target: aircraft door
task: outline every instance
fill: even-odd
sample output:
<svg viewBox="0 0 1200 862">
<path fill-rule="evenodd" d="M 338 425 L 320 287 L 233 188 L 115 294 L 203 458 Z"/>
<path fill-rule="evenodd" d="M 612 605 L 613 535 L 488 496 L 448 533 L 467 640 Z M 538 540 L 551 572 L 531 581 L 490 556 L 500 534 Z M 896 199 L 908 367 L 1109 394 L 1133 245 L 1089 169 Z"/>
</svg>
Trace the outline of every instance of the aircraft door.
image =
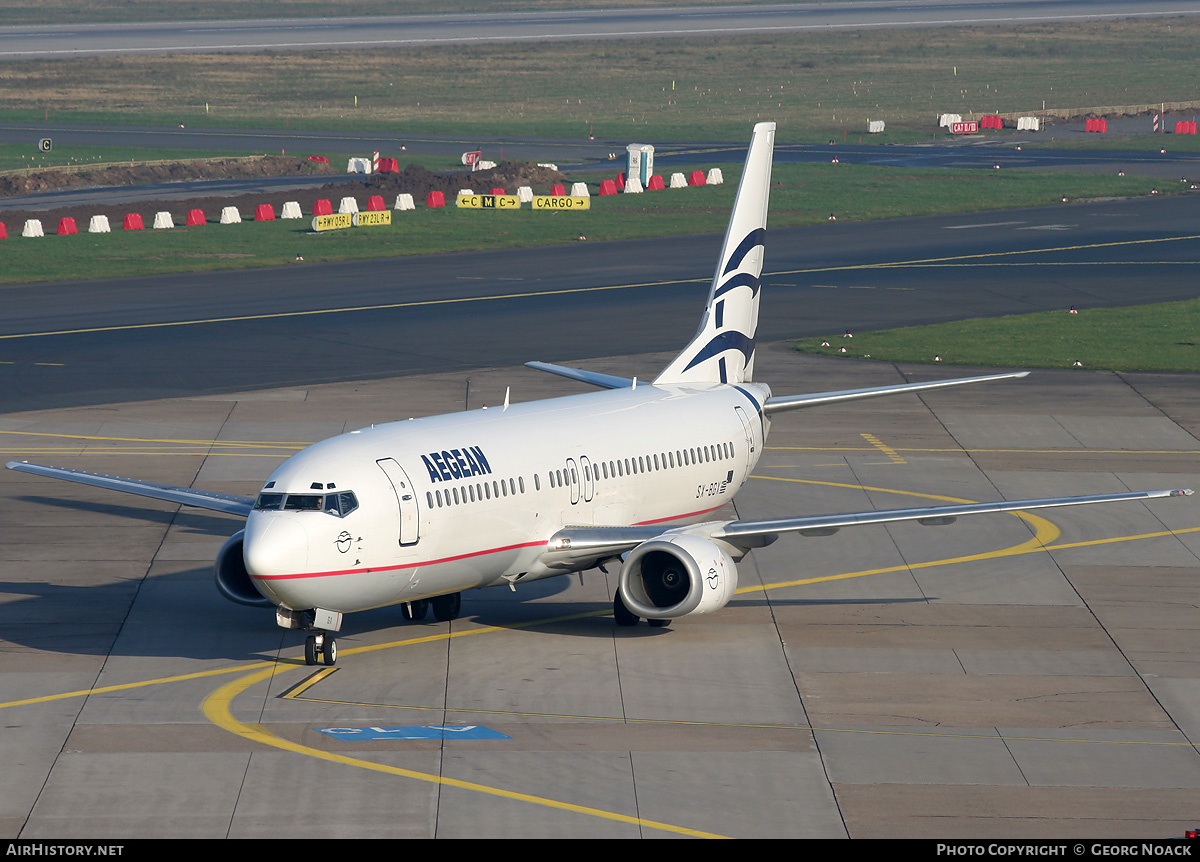
<svg viewBox="0 0 1200 862">
<path fill-rule="evenodd" d="M 419 514 L 416 491 L 403 468 L 392 458 L 377 460 L 378 464 L 387 477 L 395 493 L 400 515 L 399 534 L 399 545 L 404 546 L 417 544 L 419 537 Z"/>
<path fill-rule="evenodd" d="M 587 456 L 580 456 L 580 463 L 582 471 L 582 497 L 585 502 L 591 502 L 594 493 L 595 467 L 591 463 Z"/>
<path fill-rule="evenodd" d="M 566 462 L 565 477 L 570 489 L 571 505 L 577 505 L 580 499 L 581 484 L 578 466 L 574 458 L 567 458 Z"/>
<path fill-rule="evenodd" d="M 747 473 L 752 469 L 757 460 L 755 456 L 756 448 L 755 437 L 749 420 L 744 410 L 739 406 L 735 406 L 734 410 L 742 426 L 745 438 Z"/>
</svg>

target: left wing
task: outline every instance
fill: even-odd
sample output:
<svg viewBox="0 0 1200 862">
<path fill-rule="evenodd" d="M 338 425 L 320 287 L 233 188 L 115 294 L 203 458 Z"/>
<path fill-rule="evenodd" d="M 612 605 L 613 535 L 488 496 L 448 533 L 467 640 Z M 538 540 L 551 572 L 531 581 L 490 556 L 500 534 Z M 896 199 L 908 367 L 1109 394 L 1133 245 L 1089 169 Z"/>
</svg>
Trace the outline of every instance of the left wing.
<svg viewBox="0 0 1200 862">
<path fill-rule="evenodd" d="M 769 415 L 774 413 L 814 406 L 913 392 L 918 392 L 1007 379 L 1026 377 L 1029 372 L 1023 371 L 973 377 L 890 385 L 886 386 L 826 392 L 792 396 L 770 396 L 763 407 L 763 412 Z"/>
<path fill-rule="evenodd" d="M 620 556 L 645 542 L 665 534 L 692 534 L 728 544 L 741 553 L 770 544 L 782 533 L 793 532 L 808 536 L 828 536 L 847 526 L 913 521 L 929 526 L 949 525 L 961 516 L 1171 497 L 1191 496 L 1194 492 L 1188 488 L 1163 490 L 1035 499 L 868 511 L 790 518 L 709 522 L 665 530 L 655 527 L 565 527 L 552 536 L 543 555 L 545 564 L 565 568 L 583 561 Z"/>
<path fill-rule="evenodd" d="M 116 477 L 76 470 L 46 466 L 20 461 L 10 461 L 5 465 L 8 469 L 134 494 L 179 504 L 244 516 L 252 510 L 255 500 L 251 498 L 139 480 Z"/>
</svg>

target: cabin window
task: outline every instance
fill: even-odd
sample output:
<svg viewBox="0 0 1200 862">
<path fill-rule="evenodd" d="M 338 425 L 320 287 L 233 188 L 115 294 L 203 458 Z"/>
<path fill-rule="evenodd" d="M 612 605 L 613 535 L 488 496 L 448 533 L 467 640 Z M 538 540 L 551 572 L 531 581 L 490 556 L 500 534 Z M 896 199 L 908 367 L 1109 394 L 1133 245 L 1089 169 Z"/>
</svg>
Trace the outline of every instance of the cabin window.
<svg viewBox="0 0 1200 862">
<path fill-rule="evenodd" d="M 656 452 L 653 456 L 654 471 L 657 471 L 661 469 L 659 463 L 659 457 Z"/>
<path fill-rule="evenodd" d="M 538 474 L 534 474 L 534 485 L 536 491 L 540 491 L 540 478 Z"/>
<path fill-rule="evenodd" d="M 434 505 L 434 502 L 432 493 L 427 491 L 426 493 L 427 499 L 427 504 L 428 508 L 432 509 Z"/>
<path fill-rule="evenodd" d="M 468 488 L 470 500 L 472 503 L 476 502 L 476 486 L 467 486 Z"/>
<path fill-rule="evenodd" d="M 609 479 L 607 463 L 601 462 L 602 473 L 604 479 Z"/>
<path fill-rule="evenodd" d="M 523 477 L 518 477 L 518 482 L 520 493 L 523 494 L 525 493 L 525 488 L 524 484 Z"/>
</svg>

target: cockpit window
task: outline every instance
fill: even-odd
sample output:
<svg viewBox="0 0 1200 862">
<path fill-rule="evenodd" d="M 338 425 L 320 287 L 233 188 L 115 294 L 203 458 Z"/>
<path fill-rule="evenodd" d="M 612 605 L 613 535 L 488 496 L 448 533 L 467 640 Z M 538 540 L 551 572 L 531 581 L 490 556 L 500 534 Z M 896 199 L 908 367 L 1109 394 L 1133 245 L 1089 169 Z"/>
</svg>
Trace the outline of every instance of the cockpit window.
<svg viewBox="0 0 1200 862">
<path fill-rule="evenodd" d="M 338 508 L 342 516 L 347 515 L 358 508 L 358 502 L 355 495 L 352 491 L 349 491 L 336 494 L 331 494 L 328 499 L 331 501 L 336 499 Z M 333 507 L 327 504 L 326 509 L 329 510 Z"/>
<path fill-rule="evenodd" d="M 277 510 L 281 508 L 284 500 L 284 495 L 275 493 L 261 493 L 255 502 L 254 509 L 259 510 Z"/>
<path fill-rule="evenodd" d="M 299 494 L 261 493 L 255 502 L 254 510 L 283 511 L 322 511 L 342 518 L 356 510 L 359 506 L 356 496 L 352 490 L 324 495 L 318 494 Z"/>
<path fill-rule="evenodd" d="M 285 510 L 305 511 L 320 511 L 323 507 L 324 495 L 310 494 L 288 494 L 284 507 Z"/>
</svg>

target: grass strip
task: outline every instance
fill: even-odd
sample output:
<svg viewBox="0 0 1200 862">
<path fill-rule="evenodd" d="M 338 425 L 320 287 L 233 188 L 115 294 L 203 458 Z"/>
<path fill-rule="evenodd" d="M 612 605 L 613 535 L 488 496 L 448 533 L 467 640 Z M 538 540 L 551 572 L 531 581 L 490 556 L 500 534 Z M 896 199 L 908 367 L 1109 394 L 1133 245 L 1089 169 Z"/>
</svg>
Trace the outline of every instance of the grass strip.
<svg viewBox="0 0 1200 862">
<path fill-rule="evenodd" d="M 23 61 L 0 65 L 0 102 L 5 120 L 202 127 L 296 128 L 431 133 L 454 139 L 543 136 L 584 138 L 591 130 L 601 140 L 743 140 L 756 120 L 777 120 L 780 141 L 909 141 L 941 135 L 935 123 L 940 113 L 1039 112 L 1043 104 L 1054 110 L 1195 100 L 1195 46 L 1200 40 L 1200 17 L 1001 27 L 906 28 L 753 36 L 449 46 L 376 50 L 125 56 Z M 888 130 L 881 135 L 866 135 L 868 119 L 883 119 Z M 1019 136 L 1032 142 L 1053 137 L 1052 131 Z M 1149 134 L 1128 140 L 1158 147 Z M 1181 134 L 1173 146 L 1200 146 Z"/>
<path fill-rule="evenodd" d="M 432 209 L 419 205 L 415 211 L 393 213 L 393 225 L 313 234 L 310 219 L 139 231 L 118 230 L 127 207 L 107 211 L 114 233 L 21 238 L 22 224 L 8 224 L 9 239 L 0 241 L 4 260 L 0 283 L 72 280 L 272 266 L 293 262 L 297 254 L 312 262 L 552 245 L 575 241 L 580 234 L 597 241 L 721 232 L 725 228 L 741 167 L 724 165 L 725 185 L 648 192 L 640 195 L 598 196 L 598 176 L 591 177 L 592 208 L 585 212 L 535 212 L 526 206 L 518 211 Z M 860 165 L 800 164 L 775 166 L 770 221 L 772 228 L 824 223 L 833 211 L 839 220 L 866 220 L 1054 204 L 1065 194 L 1071 199 L 1147 195 L 1156 182 L 1148 178 L 1055 173 L 892 168 Z M 141 208 L 148 226 L 156 209 L 186 210 L 150 202 Z M 42 223 L 49 235 L 58 225 Z M 253 215 L 244 207 L 243 219 Z"/>
<path fill-rule="evenodd" d="M 1200 299 L 1125 307 L 1084 309 L 1075 314 L 1062 310 L 854 334 L 854 339 L 830 338 L 830 347 L 821 347 L 821 338 L 804 339 L 796 345 L 801 352 L 910 363 L 932 363 L 940 355 L 941 363 L 1008 368 L 1070 368 L 1078 361 L 1082 368 L 1129 371 L 1200 372 Z M 844 345 L 849 350 L 845 355 L 836 353 Z"/>
</svg>

